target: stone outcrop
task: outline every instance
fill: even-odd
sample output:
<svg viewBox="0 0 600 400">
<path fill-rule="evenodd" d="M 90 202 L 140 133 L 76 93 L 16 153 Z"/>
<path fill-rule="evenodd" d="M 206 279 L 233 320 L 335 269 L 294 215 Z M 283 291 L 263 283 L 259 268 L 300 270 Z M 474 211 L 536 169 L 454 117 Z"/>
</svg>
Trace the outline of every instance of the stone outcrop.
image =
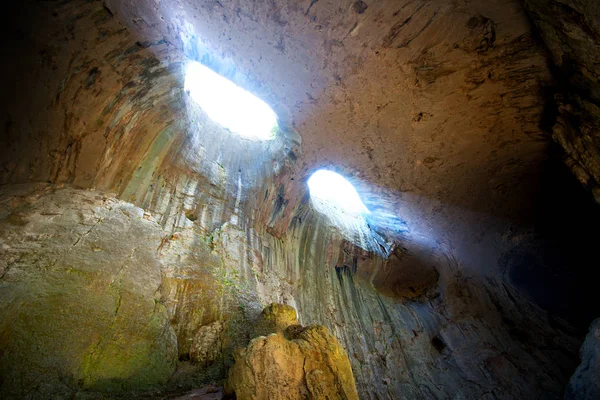
<svg viewBox="0 0 600 400">
<path fill-rule="evenodd" d="M 68 398 L 76 391 L 118 392 L 151 388 L 165 384 L 175 369 L 177 345 L 166 308 L 160 301 L 161 265 L 155 256 L 162 237 L 162 230 L 155 222 L 145 219 L 141 209 L 97 192 L 51 188 L 46 185 L 23 185 L 0 189 L 0 370 L 1 381 L 0 397 L 37 399 Z"/>
<path fill-rule="evenodd" d="M 440 397 L 445 393 L 460 393 L 470 398 L 492 390 L 499 398 L 517 393 L 561 392 L 577 361 L 572 357 L 579 343 L 559 329 L 547 327 L 546 318 L 513 289 L 497 281 L 483 282 L 464 277 L 455 263 L 442 264 L 436 254 L 424 262 L 407 264 L 426 268 L 433 262 L 441 274 L 425 272 L 426 290 L 408 297 L 399 292 L 381 294 L 368 280 L 380 261 L 346 245 L 340 237 L 317 230 L 300 249 L 294 241 L 277 251 L 278 241 L 256 241 L 256 232 L 226 224 L 209 239 L 203 239 L 195 224 L 181 226 L 175 234 L 163 230 L 150 213 L 101 192 L 40 184 L 1 186 L 0 240 L 2 245 L 0 295 L 6 306 L 0 311 L 3 379 L 0 386 L 4 398 L 46 398 L 50 392 L 62 397 L 92 392 L 99 398 L 119 397 L 118 393 L 162 387 L 158 392 L 143 394 L 144 398 L 161 397 L 160 390 L 183 391 L 225 378 L 227 369 L 233 365 L 233 348 L 248 346 L 248 339 L 256 334 L 267 335 L 254 341 L 245 352 L 273 350 L 304 356 L 331 350 L 327 345 L 338 341 L 347 350 L 353 376 L 360 376 L 360 394 L 366 398 L 378 393 L 400 393 L 411 399 L 425 393 Z M 299 321 L 293 307 L 276 303 L 262 310 L 260 305 L 283 299 L 302 308 L 304 321 Z M 537 371 L 538 380 L 532 381 L 511 366 Z M 318 391 L 322 376 L 327 388 L 330 376 L 316 373 L 312 390 Z M 262 254 L 243 244 L 249 236 L 264 248 Z M 345 248 L 338 255 L 322 249 L 324 236 L 333 248 Z M 319 226 L 319 216 L 306 214 L 307 225 Z M 308 261 L 301 266 L 285 257 L 286 253 Z M 324 325 L 330 329 L 303 328 L 298 323 Z M 321 370 L 332 358 L 323 357 L 314 368 Z"/>
<path fill-rule="evenodd" d="M 235 395 L 238 400 L 328 399 L 359 400 L 348 356 L 341 345 L 326 327 L 318 325 L 303 327 L 296 324 L 295 310 L 291 307 L 277 304 L 273 304 L 264 310 L 263 317 L 273 322 L 270 329 L 278 332 L 252 339 L 247 348 L 239 350 L 235 355 L 236 362 L 230 370 L 226 389 L 226 393 Z M 268 330 L 265 322 L 263 329 Z"/>
<path fill-rule="evenodd" d="M 600 381 L 598 378 L 600 375 L 600 319 L 596 319 L 591 325 L 590 330 L 580 350 L 581 363 L 571 378 L 566 390 L 565 397 L 566 400 L 590 400 L 600 398 Z"/>
<path fill-rule="evenodd" d="M 0 186 L 0 302 L 0 397 L 8 399 L 68 398 L 77 395 L 106 399 L 124 393 L 131 397 L 160 398 L 164 390 L 178 392 L 222 379 L 234 348 L 246 344 L 252 325 L 240 309 L 241 302 L 230 280 L 225 278 L 220 258 L 211 259 L 209 247 L 187 243 L 189 233 L 169 234 L 146 212 L 109 194 L 46 184 L 25 184 Z"/>
<path fill-rule="evenodd" d="M 258 318 L 254 331 L 254 336 L 266 336 L 272 333 L 276 333 L 283 334 L 289 326 L 299 325 L 296 310 L 292 307 L 286 304 L 272 303 L 263 310 Z"/>
</svg>

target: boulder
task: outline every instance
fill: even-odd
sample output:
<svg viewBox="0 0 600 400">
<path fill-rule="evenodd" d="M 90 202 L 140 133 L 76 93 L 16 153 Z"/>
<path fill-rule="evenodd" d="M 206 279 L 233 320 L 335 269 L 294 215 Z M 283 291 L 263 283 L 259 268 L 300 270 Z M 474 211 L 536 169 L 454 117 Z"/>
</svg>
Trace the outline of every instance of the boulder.
<svg viewBox="0 0 600 400">
<path fill-rule="evenodd" d="M 335 337 L 324 326 L 315 325 L 304 328 L 297 324 L 296 313 L 292 307 L 273 304 L 263 311 L 262 322 L 269 317 L 276 321 L 277 332 L 253 339 L 248 346 L 235 354 L 235 364 L 230 370 L 225 394 L 235 395 L 238 400 L 251 399 L 257 400 L 264 399 L 274 400 L 281 399 L 358 399 L 354 378 L 347 354 Z M 284 329 L 283 314 L 289 325 Z"/>
<path fill-rule="evenodd" d="M 71 398 L 76 391 L 113 392 L 149 389 L 166 383 L 176 366 L 177 344 L 166 310 L 158 295 L 161 279 L 161 266 L 155 255 L 163 234 L 159 225 L 143 218 L 143 210 L 95 191 L 85 191 L 68 188 L 60 190 L 43 186 L 22 185 L 9 189 L 5 187 L 0 195 L 0 208 L 4 213 L 0 218 L 0 259 L 7 260 L 0 277 L 0 399 L 36 399 Z"/>
<path fill-rule="evenodd" d="M 296 311 L 294 308 L 288 305 L 276 303 L 272 303 L 272 304 L 264 308 L 260 315 L 254 331 L 256 336 L 266 336 L 272 333 L 278 333 L 283 334 L 288 327 L 292 325 L 298 325 L 298 321 Z"/>
</svg>

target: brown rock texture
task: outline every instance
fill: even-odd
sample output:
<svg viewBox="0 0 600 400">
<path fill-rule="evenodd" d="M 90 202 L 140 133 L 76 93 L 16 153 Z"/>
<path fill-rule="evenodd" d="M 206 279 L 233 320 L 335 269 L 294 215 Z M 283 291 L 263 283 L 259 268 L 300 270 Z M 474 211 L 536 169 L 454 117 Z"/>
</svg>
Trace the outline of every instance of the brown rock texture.
<svg viewBox="0 0 600 400">
<path fill-rule="evenodd" d="M 164 388 L 176 392 L 219 379 L 226 374 L 224 359 L 230 358 L 234 348 L 246 344 L 251 325 L 239 310 L 240 300 L 222 276 L 224 271 L 205 264 L 211 258 L 199 244 L 191 245 L 184 234 L 169 234 L 144 210 L 101 192 L 38 183 L 0 186 L 0 300 L 4 306 L 0 310 L 0 398 L 59 399 L 80 395 L 95 399 L 105 399 L 125 393 L 131 398 L 161 398 Z"/>
<path fill-rule="evenodd" d="M 567 0 L 522 0 L 550 54 L 551 60 L 555 67 L 555 75 L 557 82 L 555 90 L 555 104 L 549 104 L 550 112 L 556 114 L 554 122 L 550 120 L 553 139 L 564 149 L 566 163 L 571 169 L 579 181 L 591 190 L 596 202 L 600 203 L 600 13 L 600 4 L 594 0 L 573 1 Z"/>
<path fill-rule="evenodd" d="M 297 325 L 290 325 L 286 335 L 282 332 L 274 333 L 251 340 L 247 348 L 239 350 L 235 355 L 236 362 L 230 370 L 225 393 L 234 394 L 238 400 L 253 399 L 257 400 L 308 399 L 332 399 L 359 400 L 348 356 L 341 345 L 325 326 L 315 325 L 303 328 Z M 264 314 L 276 317 L 278 329 L 284 327 L 283 321 L 289 319 L 292 308 L 272 303 Z"/>
<path fill-rule="evenodd" d="M 221 321 L 217 321 L 209 325 L 202 326 L 196 334 L 191 345 L 189 354 L 191 360 L 206 366 L 216 362 L 222 351 L 222 343 L 221 336 L 223 333 L 223 324 Z"/>
</svg>

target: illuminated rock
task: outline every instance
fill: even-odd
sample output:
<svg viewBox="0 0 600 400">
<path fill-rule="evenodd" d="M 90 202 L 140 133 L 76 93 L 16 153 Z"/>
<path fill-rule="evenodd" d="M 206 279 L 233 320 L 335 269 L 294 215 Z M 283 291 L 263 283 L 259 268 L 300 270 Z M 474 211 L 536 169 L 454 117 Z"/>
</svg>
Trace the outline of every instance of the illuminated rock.
<svg viewBox="0 0 600 400">
<path fill-rule="evenodd" d="M 253 399 L 257 400 L 298 399 L 330 399 L 359 400 L 348 356 L 341 345 L 326 327 L 317 325 L 303 327 L 294 324 L 288 325 L 285 333 L 280 331 L 285 325 L 284 321 L 295 322 L 295 317 L 290 319 L 290 308 L 273 303 L 263 314 L 277 321 L 276 328 L 279 332 L 259 337 L 251 340 L 247 348 L 238 351 L 235 355 L 236 362 L 230 370 L 225 393 L 235 394 L 238 400 Z"/>
</svg>

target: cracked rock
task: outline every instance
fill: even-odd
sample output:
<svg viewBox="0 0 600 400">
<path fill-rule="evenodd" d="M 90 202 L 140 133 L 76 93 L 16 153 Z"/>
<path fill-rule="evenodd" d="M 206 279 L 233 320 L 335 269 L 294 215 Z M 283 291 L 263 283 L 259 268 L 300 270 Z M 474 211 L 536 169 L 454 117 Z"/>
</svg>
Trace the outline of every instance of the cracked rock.
<svg viewBox="0 0 600 400">
<path fill-rule="evenodd" d="M 237 352 L 235 365 L 230 370 L 226 393 L 235 395 L 238 400 L 251 399 L 305 399 L 309 398 L 322 399 L 358 399 L 352 371 L 348 357 L 342 346 L 326 327 L 319 325 L 314 325 L 304 328 L 291 324 L 293 332 L 293 339 L 289 340 L 280 333 L 275 333 L 253 339 L 247 347 Z M 277 304 L 273 304 L 263 311 L 268 315 L 276 308 L 294 309 Z"/>
</svg>

